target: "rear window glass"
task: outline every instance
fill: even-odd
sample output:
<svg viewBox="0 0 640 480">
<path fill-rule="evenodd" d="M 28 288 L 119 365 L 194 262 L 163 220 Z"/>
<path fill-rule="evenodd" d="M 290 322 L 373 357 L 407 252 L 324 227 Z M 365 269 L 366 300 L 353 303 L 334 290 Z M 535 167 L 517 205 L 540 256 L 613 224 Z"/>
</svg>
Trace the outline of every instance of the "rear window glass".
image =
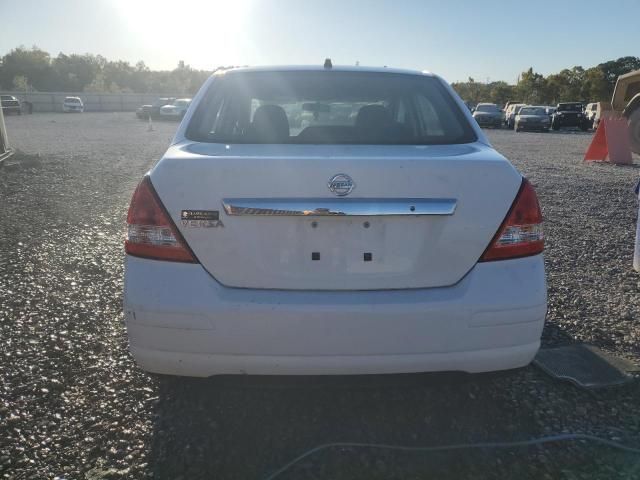
<svg viewBox="0 0 640 480">
<path fill-rule="evenodd" d="M 546 111 L 544 108 L 532 107 L 522 107 L 519 113 L 521 115 L 546 115 Z"/>
<path fill-rule="evenodd" d="M 284 72 L 234 72 L 215 79 L 198 108 L 187 130 L 187 137 L 196 141 L 216 143 L 321 144 L 435 144 L 468 143 L 476 140 L 476 136 L 457 103 L 437 79 L 424 76 L 386 73 L 319 71 Z"/>
<path fill-rule="evenodd" d="M 481 112 L 498 112 L 498 108 L 496 105 L 488 104 L 482 104 L 477 106 L 476 111 Z"/>
<path fill-rule="evenodd" d="M 563 111 L 576 111 L 581 112 L 583 107 L 582 104 L 559 104 L 558 106 L 558 110 Z"/>
<path fill-rule="evenodd" d="M 66 99 L 65 97 L 65 102 L 68 103 L 80 103 L 80 99 L 76 98 L 68 97 Z"/>
</svg>

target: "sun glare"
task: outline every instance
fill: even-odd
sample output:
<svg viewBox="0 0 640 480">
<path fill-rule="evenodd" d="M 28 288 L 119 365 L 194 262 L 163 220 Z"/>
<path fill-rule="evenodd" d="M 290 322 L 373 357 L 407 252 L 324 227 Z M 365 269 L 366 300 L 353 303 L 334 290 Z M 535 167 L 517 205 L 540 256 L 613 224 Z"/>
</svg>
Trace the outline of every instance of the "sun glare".
<svg viewBox="0 0 640 480">
<path fill-rule="evenodd" d="M 154 50 L 155 55 L 168 65 L 172 65 L 179 60 L 183 60 L 200 68 L 211 68 L 223 64 L 236 63 L 242 55 L 240 53 L 248 46 L 246 38 L 242 33 L 245 29 L 251 0 L 112 0 L 135 40 Z"/>
</svg>

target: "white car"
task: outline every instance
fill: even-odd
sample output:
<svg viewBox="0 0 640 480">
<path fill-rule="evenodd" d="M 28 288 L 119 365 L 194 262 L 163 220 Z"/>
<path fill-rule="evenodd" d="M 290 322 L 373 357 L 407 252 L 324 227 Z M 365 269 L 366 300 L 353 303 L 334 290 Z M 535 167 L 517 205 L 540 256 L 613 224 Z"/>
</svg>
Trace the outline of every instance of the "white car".
<svg viewBox="0 0 640 480">
<path fill-rule="evenodd" d="M 184 98 L 182 99 L 177 99 L 173 104 L 162 106 L 160 109 L 160 118 L 166 119 L 181 120 L 184 116 L 191 102 L 191 98 Z"/>
<path fill-rule="evenodd" d="M 593 123 L 594 120 L 597 112 L 597 106 L 598 106 L 597 102 L 595 103 L 588 103 L 585 108 L 584 113 L 585 116 L 588 121 Z"/>
<path fill-rule="evenodd" d="M 67 113 L 74 112 L 80 113 L 84 112 L 84 106 L 82 100 L 78 97 L 65 97 L 63 104 L 63 112 Z"/>
<path fill-rule="evenodd" d="M 504 157 L 494 150 L 469 111 L 447 82 L 432 74 L 386 68 L 342 67 L 282 67 L 278 68 L 243 68 L 216 72 L 202 87 L 163 157 L 142 180 L 133 196 L 127 220 L 124 308 L 131 352 L 142 369 L 163 374 L 200 376 L 223 374 L 368 374 L 437 371 L 485 372 L 526 366 L 538 351 L 547 307 L 541 211 L 533 187 Z M 288 118 L 311 112 L 309 125 L 292 127 Z"/>
</svg>

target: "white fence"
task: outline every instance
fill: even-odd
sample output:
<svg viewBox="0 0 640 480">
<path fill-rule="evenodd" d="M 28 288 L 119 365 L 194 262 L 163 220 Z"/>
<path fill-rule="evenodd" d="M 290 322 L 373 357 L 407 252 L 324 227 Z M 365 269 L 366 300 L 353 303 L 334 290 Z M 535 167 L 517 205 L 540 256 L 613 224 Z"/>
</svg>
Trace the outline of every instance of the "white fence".
<svg viewBox="0 0 640 480">
<path fill-rule="evenodd" d="M 85 111 L 89 112 L 93 111 L 100 112 L 128 111 L 133 112 L 140 106 L 144 104 L 150 104 L 159 97 L 183 97 L 186 95 L 152 94 L 112 94 L 90 93 L 31 92 L 28 93 L 22 92 L 0 91 L 0 94 L 6 94 L 16 96 L 21 102 L 28 101 L 33 105 L 33 112 L 62 112 L 62 105 L 65 97 L 69 96 L 80 97 L 85 107 Z"/>
</svg>

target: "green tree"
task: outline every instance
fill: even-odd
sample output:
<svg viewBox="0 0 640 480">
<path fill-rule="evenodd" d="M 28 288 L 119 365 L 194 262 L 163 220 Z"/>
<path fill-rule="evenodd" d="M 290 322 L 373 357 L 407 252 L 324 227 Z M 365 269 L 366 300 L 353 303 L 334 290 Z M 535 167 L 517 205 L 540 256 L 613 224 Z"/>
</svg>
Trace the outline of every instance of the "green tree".
<svg viewBox="0 0 640 480">
<path fill-rule="evenodd" d="M 515 90 L 519 99 L 524 102 L 530 104 L 541 104 L 546 101 L 547 93 L 547 88 L 546 81 L 543 75 L 533 71 L 533 67 L 529 69 L 521 74 Z"/>
<path fill-rule="evenodd" d="M 15 76 L 12 82 L 14 89 L 20 91 L 27 92 L 32 90 L 32 89 L 31 85 L 30 85 L 27 77 L 23 75 L 19 75 Z"/>
<path fill-rule="evenodd" d="M 51 79 L 52 70 L 51 63 L 51 59 L 48 53 L 35 46 L 29 49 L 23 46 L 19 46 L 2 57 L 2 67 L 0 70 L 0 85 L 7 90 L 13 87 L 13 79 L 18 76 L 26 76 L 35 90 L 46 90 Z"/>
<path fill-rule="evenodd" d="M 67 56 L 61 52 L 52 62 L 52 66 L 55 73 L 55 87 L 52 89 L 67 92 L 74 92 L 83 91 L 86 85 L 91 83 L 101 69 L 101 61 L 96 57 L 89 54 L 81 55 L 73 54 Z"/>
<path fill-rule="evenodd" d="M 510 85 L 503 81 L 497 81 L 489 84 L 490 90 L 490 101 L 502 107 L 508 100 L 513 100 L 514 94 L 514 87 Z"/>
<path fill-rule="evenodd" d="M 611 93 L 609 90 L 609 84 L 603 71 L 597 67 L 593 67 L 585 70 L 581 91 L 581 98 L 590 101 L 609 101 L 611 97 Z"/>
<path fill-rule="evenodd" d="M 621 57 L 615 60 L 611 60 L 600 64 L 597 66 L 603 73 L 608 85 L 608 97 L 610 98 L 613 92 L 618 76 L 640 69 L 640 57 L 627 56 L 625 57 Z"/>
</svg>

